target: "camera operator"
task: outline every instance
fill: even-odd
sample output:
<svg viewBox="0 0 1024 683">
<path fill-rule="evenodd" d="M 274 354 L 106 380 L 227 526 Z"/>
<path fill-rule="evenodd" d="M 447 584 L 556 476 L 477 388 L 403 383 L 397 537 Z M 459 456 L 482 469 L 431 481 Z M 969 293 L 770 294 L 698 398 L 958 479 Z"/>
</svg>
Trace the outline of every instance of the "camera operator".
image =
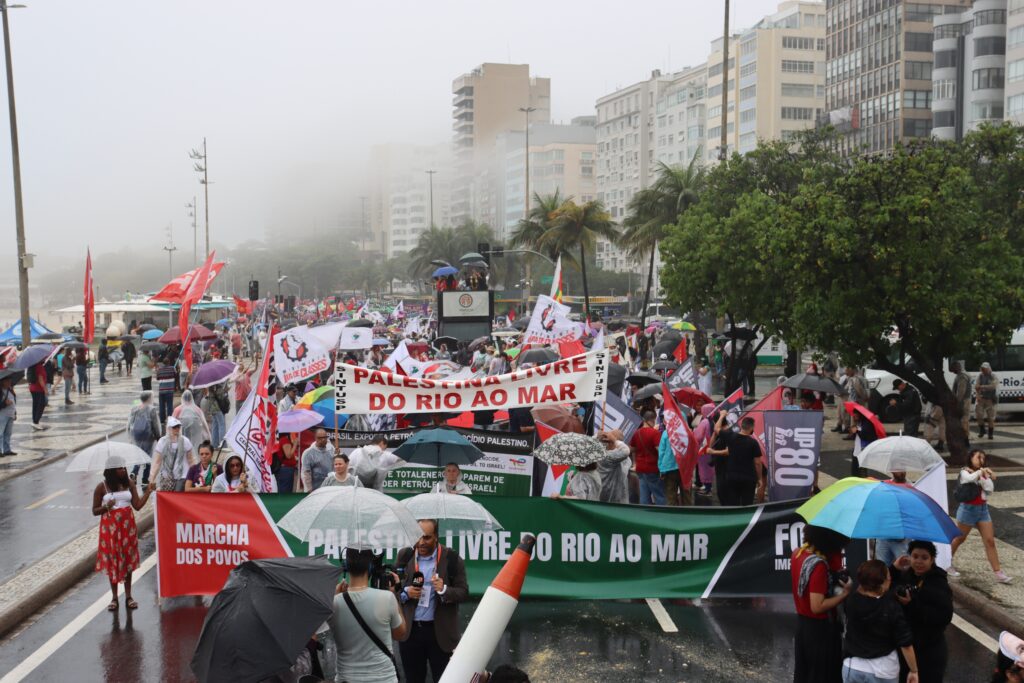
<svg viewBox="0 0 1024 683">
<path fill-rule="evenodd" d="M 755 425 L 754 419 L 746 416 L 740 420 L 740 433 L 732 432 L 728 426 L 728 414 L 722 410 L 716 428 L 718 439 L 714 448 L 707 450 L 712 455 L 725 461 L 721 474 L 725 477 L 719 477 L 717 472 L 719 499 L 722 505 L 752 505 L 756 490 L 759 503 L 763 501 L 765 492 L 765 481 L 761 459 L 762 451 L 757 439 L 752 436 Z"/>
<path fill-rule="evenodd" d="M 909 663 L 907 683 L 918 683 L 918 671 L 911 631 L 900 607 L 889 592 L 891 580 L 887 566 L 879 560 L 870 560 L 861 564 L 857 572 L 857 590 L 845 601 L 846 630 L 844 636 L 843 680 L 847 683 L 882 681 L 894 681 L 899 677 L 901 659 L 897 655 L 898 648 L 904 661 Z"/>
<path fill-rule="evenodd" d="M 944 631 L 952 619 L 953 611 L 952 595 L 946 572 L 935 564 L 936 548 L 932 542 L 914 540 L 908 544 L 909 556 L 899 557 L 891 568 L 897 601 L 903 606 L 904 613 L 913 635 L 913 643 L 919 668 L 921 683 L 942 682 L 948 654 Z M 901 660 L 901 681 L 905 679 L 908 668 L 906 662 Z"/>
<path fill-rule="evenodd" d="M 396 597 L 399 584 L 397 575 L 390 573 L 392 590 L 371 589 L 369 582 L 374 556 L 371 550 L 348 549 L 345 556 L 349 580 L 339 585 L 334 601 L 333 612 L 328 622 L 336 645 L 336 680 L 384 683 L 398 683 L 397 667 L 391 648 L 392 640 L 400 640 L 408 635 L 408 623 Z"/>
<path fill-rule="evenodd" d="M 463 561 L 455 551 L 440 545 L 438 537 L 438 524 L 436 520 L 421 520 L 422 535 L 415 547 L 402 549 L 396 558 L 396 566 L 405 568 L 404 585 L 400 596 L 406 620 L 412 625 L 410 631 L 400 644 L 400 650 L 407 683 L 424 683 L 429 663 L 433 680 L 439 680 L 459 640 L 458 604 L 468 599 L 468 585 Z"/>
</svg>

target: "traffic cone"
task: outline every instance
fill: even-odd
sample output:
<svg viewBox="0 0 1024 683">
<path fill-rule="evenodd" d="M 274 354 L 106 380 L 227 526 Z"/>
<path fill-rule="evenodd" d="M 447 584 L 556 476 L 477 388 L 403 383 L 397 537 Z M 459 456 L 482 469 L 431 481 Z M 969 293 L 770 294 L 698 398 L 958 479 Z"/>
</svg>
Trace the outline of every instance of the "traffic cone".
<svg viewBox="0 0 1024 683">
<path fill-rule="evenodd" d="M 484 670 L 517 605 L 536 538 L 527 534 L 485 592 L 465 632 L 462 636 L 441 678 L 439 683 L 467 683 Z"/>
</svg>

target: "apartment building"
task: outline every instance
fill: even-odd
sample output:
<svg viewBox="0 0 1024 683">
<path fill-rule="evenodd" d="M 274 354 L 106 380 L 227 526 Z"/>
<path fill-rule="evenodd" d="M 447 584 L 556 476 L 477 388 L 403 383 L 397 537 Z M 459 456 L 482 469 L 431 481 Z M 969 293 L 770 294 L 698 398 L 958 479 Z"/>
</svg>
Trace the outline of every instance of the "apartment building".
<svg viewBox="0 0 1024 683">
<path fill-rule="evenodd" d="M 932 107 L 932 135 L 939 139 L 962 140 L 963 136 L 983 123 L 1002 121 L 1004 116 L 1004 86 L 1006 78 L 1006 52 L 1007 6 L 1006 0 L 978 0 L 965 12 L 936 15 L 933 20 Z"/>
<path fill-rule="evenodd" d="M 657 100 L 655 110 L 655 161 L 672 166 L 686 166 L 696 157 L 700 163 L 704 156 L 706 128 L 706 104 L 705 97 L 707 74 L 707 64 L 702 64 L 677 73 L 672 82 L 664 90 Z"/>
<path fill-rule="evenodd" d="M 529 65 L 486 63 L 455 79 L 452 84 L 453 100 L 453 146 L 456 177 L 452 188 L 452 220 L 457 223 L 469 219 L 486 222 L 495 225 L 499 216 L 499 206 L 492 178 L 485 172 L 492 167 L 495 146 L 498 136 L 510 130 L 523 130 L 528 123 L 550 123 L 550 79 L 530 76 Z M 521 109 L 532 109 L 528 114 Z"/>
<path fill-rule="evenodd" d="M 1006 43 L 1006 78 L 1004 88 L 1005 103 L 1004 108 L 1004 118 L 1018 124 L 1024 124 L 1024 0 L 1009 0 L 1007 4 Z"/>
</svg>

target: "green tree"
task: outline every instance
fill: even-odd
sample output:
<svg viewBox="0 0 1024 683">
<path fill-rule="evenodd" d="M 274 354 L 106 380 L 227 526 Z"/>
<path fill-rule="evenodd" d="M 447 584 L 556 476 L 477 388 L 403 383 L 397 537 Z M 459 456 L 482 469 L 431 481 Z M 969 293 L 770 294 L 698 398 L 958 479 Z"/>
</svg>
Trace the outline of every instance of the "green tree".
<svg viewBox="0 0 1024 683">
<path fill-rule="evenodd" d="M 659 161 L 656 179 L 652 186 L 635 194 L 628 205 L 621 242 L 630 257 L 637 261 L 649 254 L 648 276 L 641 311 L 641 327 L 645 326 L 648 305 L 654 278 L 654 267 L 658 245 L 664 239 L 667 229 L 678 222 L 680 216 L 698 201 L 704 181 L 704 170 L 698 163 L 700 151 L 697 151 L 687 166 L 671 166 Z"/>
<path fill-rule="evenodd" d="M 619 237 L 619 232 L 601 202 L 591 201 L 579 204 L 567 199 L 555 213 L 550 227 L 541 236 L 539 243 L 540 248 L 564 256 L 578 249 L 584 294 L 584 316 L 590 318 L 589 293 L 586 269 L 587 251 L 593 252 L 597 239 L 603 238 L 615 243 Z"/>
<path fill-rule="evenodd" d="M 458 258 L 465 252 L 460 250 L 464 243 L 453 228 L 433 226 L 420 233 L 416 246 L 409 252 L 411 257 L 410 264 L 411 272 L 420 277 L 428 277 L 437 267 L 431 261 L 445 261 L 458 268 Z"/>
</svg>

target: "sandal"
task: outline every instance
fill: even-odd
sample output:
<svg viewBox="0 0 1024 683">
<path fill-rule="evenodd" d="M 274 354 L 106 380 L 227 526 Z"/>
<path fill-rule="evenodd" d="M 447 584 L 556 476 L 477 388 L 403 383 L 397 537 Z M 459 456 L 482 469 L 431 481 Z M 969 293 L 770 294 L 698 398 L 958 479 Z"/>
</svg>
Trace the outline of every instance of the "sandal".
<svg viewBox="0 0 1024 683">
<path fill-rule="evenodd" d="M 114 612 L 118 610 L 118 605 L 119 607 L 118 599 L 117 601 L 116 599 L 111 601 L 107 608 L 108 613 L 109 612 Z"/>
<path fill-rule="evenodd" d="M 138 608 L 138 603 L 134 599 L 130 598 L 126 602 L 126 608 L 130 610 L 134 610 Z"/>
</svg>

